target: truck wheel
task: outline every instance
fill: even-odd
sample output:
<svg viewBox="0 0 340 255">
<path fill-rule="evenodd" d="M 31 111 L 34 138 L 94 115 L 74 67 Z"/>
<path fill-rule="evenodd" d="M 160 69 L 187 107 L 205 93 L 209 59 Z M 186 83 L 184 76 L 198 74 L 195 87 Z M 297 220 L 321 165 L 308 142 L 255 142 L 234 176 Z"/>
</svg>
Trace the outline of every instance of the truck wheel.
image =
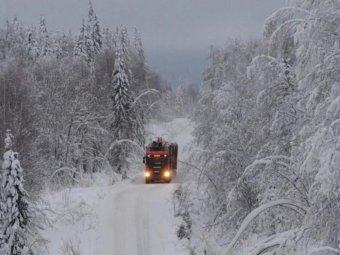
<svg viewBox="0 0 340 255">
<path fill-rule="evenodd" d="M 152 183 L 152 180 L 145 179 L 145 183 L 148 184 Z"/>
</svg>

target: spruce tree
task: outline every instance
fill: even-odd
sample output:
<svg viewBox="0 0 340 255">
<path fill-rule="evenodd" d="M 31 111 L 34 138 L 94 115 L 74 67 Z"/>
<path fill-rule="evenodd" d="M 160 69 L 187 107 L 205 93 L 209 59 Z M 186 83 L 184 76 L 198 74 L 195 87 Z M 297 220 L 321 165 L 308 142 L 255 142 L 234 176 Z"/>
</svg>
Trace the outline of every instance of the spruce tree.
<svg viewBox="0 0 340 255">
<path fill-rule="evenodd" d="M 74 46 L 74 56 L 77 58 L 87 61 L 86 48 L 86 37 L 85 32 L 86 28 L 85 23 L 83 18 L 82 23 L 78 37 L 77 36 L 76 42 Z"/>
<path fill-rule="evenodd" d="M 89 36 L 91 37 L 92 41 L 93 48 L 93 52 L 96 54 L 101 50 L 102 46 L 102 36 L 100 27 L 99 23 L 98 18 L 93 9 L 92 3 L 90 0 L 89 5 L 88 24 L 90 27 L 90 32 Z"/>
<path fill-rule="evenodd" d="M 133 84 L 134 90 L 137 94 L 141 93 L 142 90 L 147 88 L 146 81 L 146 72 L 145 55 L 142 42 L 141 37 L 137 29 L 135 29 L 134 36 L 134 54 L 132 64 L 132 70 L 134 81 L 133 79 Z"/>
<path fill-rule="evenodd" d="M 37 59 L 40 55 L 41 50 L 40 52 L 39 44 L 37 38 L 36 31 L 33 29 L 31 29 L 27 31 L 27 34 L 25 40 L 25 49 L 29 58 L 33 60 Z"/>
<path fill-rule="evenodd" d="M 130 42 L 128 32 L 126 27 L 121 27 L 119 32 L 118 39 L 118 48 L 120 48 L 121 53 L 121 57 L 123 61 L 126 68 L 125 67 L 126 75 L 127 75 L 130 82 L 130 87 L 134 77 L 133 79 L 131 68 L 131 62 L 130 53 L 131 53 L 129 49 L 130 49 Z"/>
<path fill-rule="evenodd" d="M 95 57 L 100 51 L 102 47 L 102 37 L 99 23 L 98 18 L 94 11 L 93 6 L 91 1 L 89 1 L 89 5 L 88 20 L 86 27 L 85 34 L 85 43 L 86 47 L 87 59 L 88 63 L 93 63 Z"/>
<path fill-rule="evenodd" d="M 144 125 L 142 115 L 137 113 L 136 106 L 134 102 L 134 96 L 130 84 L 131 71 L 127 64 L 129 57 L 127 32 L 125 30 L 120 32 L 119 45 L 116 54 L 115 66 L 112 77 L 112 92 L 111 96 L 112 102 L 112 113 L 110 117 L 110 129 L 115 141 L 126 139 L 139 143 L 140 145 L 144 145 Z M 123 178 L 127 176 L 126 172 L 129 166 L 127 159 L 130 153 L 134 151 L 132 145 L 120 144 L 115 146 L 111 153 L 111 161 L 117 172 L 123 175 Z"/>
<path fill-rule="evenodd" d="M 38 33 L 39 41 L 39 55 L 40 57 L 44 57 L 49 55 L 51 50 L 51 45 L 48 30 L 47 31 L 46 19 L 42 16 L 40 17 L 39 26 L 39 35 Z"/>
<path fill-rule="evenodd" d="M 79 34 L 76 40 L 74 47 L 74 56 L 81 59 L 86 61 L 90 65 L 92 65 L 97 54 L 101 51 L 103 42 L 103 36 L 102 36 L 98 18 L 94 11 L 93 6 L 91 1 L 89 1 L 89 8 L 86 25 L 83 19 Z"/>
<path fill-rule="evenodd" d="M 115 46 L 115 44 L 113 34 L 110 30 L 109 28 L 105 28 L 103 32 L 103 48 L 107 49 L 106 50 L 110 49 L 110 50 L 114 48 Z"/>
<path fill-rule="evenodd" d="M 140 34 L 137 29 L 138 28 L 135 28 L 134 33 L 134 47 L 140 62 L 144 64 L 145 62 L 145 54 L 144 52 L 142 40 Z"/>
<path fill-rule="evenodd" d="M 13 142 L 12 141 L 13 137 L 10 130 L 6 130 L 5 146 L 4 161 L 2 166 L 3 170 L 2 183 L 1 187 L 0 222 L 0 254 L 5 255 L 19 255 L 24 254 L 24 251 L 28 249 L 25 244 L 25 234 L 28 223 L 28 203 L 26 199 L 26 192 L 23 187 L 23 181 L 22 172 L 23 172 L 18 159 L 18 153 L 12 151 Z"/>
<path fill-rule="evenodd" d="M 131 112 L 132 99 L 130 93 L 130 88 L 129 79 L 127 74 L 126 65 L 124 60 L 122 47 L 118 47 L 114 70 L 112 77 L 112 93 L 111 97 L 113 105 L 112 106 L 112 114 L 110 124 L 110 129 L 113 136 L 115 140 L 127 139 L 131 139 L 131 123 L 135 120 L 133 120 L 131 115 L 132 111 Z M 112 156 L 111 158 L 112 164 L 116 169 L 117 172 L 121 174 L 125 177 L 127 168 L 127 159 L 128 155 L 127 150 L 127 146 L 121 145 L 117 145 L 113 150 L 111 154 Z"/>
</svg>

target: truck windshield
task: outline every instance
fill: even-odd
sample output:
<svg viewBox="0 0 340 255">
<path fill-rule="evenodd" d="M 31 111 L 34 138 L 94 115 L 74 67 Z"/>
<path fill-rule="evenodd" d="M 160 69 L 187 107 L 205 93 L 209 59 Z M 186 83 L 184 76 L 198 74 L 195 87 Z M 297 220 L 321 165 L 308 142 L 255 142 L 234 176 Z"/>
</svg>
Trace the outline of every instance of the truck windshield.
<svg viewBox="0 0 340 255">
<path fill-rule="evenodd" d="M 168 158 L 160 157 L 162 158 L 155 158 L 151 157 L 153 158 L 146 158 L 146 163 L 147 165 L 152 167 L 153 166 L 156 164 L 159 164 L 159 166 L 163 166 L 168 163 Z"/>
<path fill-rule="evenodd" d="M 157 147 L 159 146 L 152 146 L 154 147 L 149 147 L 148 150 L 151 151 L 164 151 L 165 149 L 165 147 L 161 146 Z"/>
</svg>

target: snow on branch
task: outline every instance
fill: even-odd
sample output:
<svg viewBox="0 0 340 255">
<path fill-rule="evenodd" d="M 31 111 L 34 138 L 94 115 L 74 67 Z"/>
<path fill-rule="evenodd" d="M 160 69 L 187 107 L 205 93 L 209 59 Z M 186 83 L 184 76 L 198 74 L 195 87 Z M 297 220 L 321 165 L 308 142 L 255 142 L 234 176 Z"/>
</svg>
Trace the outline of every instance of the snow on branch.
<svg viewBox="0 0 340 255">
<path fill-rule="evenodd" d="M 110 146 L 108 150 L 106 152 L 104 156 L 104 159 L 107 163 L 110 168 L 112 168 L 112 166 L 109 159 L 110 152 L 114 149 L 114 147 L 120 144 L 126 143 L 134 145 L 143 155 L 144 153 L 144 148 L 142 147 L 136 142 L 132 140 L 128 139 L 122 139 L 120 140 L 114 141 Z M 114 178 L 115 178 L 117 182 L 119 178 L 117 177 L 116 173 L 112 172 L 114 173 Z"/>
<path fill-rule="evenodd" d="M 298 229 L 286 231 L 281 233 L 275 234 L 269 237 L 262 241 L 258 244 L 255 247 L 252 251 L 250 255 L 259 255 L 264 254 L 270 250 L 276 248 L 276 251 L 272 254 L 282 253 L 279 253 L 280 248 L 284 247 L 284 245 L 291 236 L 295 236 L 298 232 L 303 232 L 307 229 L 305 228 L 302 229 L 302 231 L 299 227 Z"/>
<path fill-rule="evenodd" d="M 5 144 L 5 148 L 6 150 L 10 150 L 12 147 L 13 143 L 13 139 L 14 137 L 11 132 L 11 129 L 7 129 L 6 132 L 5 136 L 6 136 L 4 140 Z"/>
<path fill-rule="evenodd" d="M 70 178 L 72 178 L 74 181 L 79 182 L 75 177 L 74 179 L 74 175 L 78 175 L 82 174 L 74 169 L 76 168 L 63 167 L 61 168 L 60 168 L 54 171 L 50 177 L 50 179 L 53 179 L 55 175 L 61 172 L 65 172 L 69 174 Z"/>
<path fill-rule="evenodd" d="M 306 210 L 308 209 L 298 202 L 288 199 L 278 199 L 280 200 L 272 201 L 270 202 L 262 205 L 251 212 L 244 220 L 241 225 L 241 226 L 238 231 L 234 238 L 230 243 L 227 248 L 225 254 L 229 254 L 231 250 L 234 246 L 242 234 L 253 220 L 260 214 L 265 211 L 269 209 L 274 207 L 281 206 L 291 209 L 291 207 L 294 207 L 301 210 L 304 214 L 308 211 Z"/>
<path fill-rule="evenodd" d="M 283 7 L 278 10 L 271 15 L 271 16 L 266 19 L 265 24 L 265 30 L 264 35 L 267 39 L 271 36 L 274 29 L 281 24 L 284 23 L 289 20 L 301 18 L 302 19 L 307 18 L 310 14 L 310 12 L 305 9 L 300 8 L 296 7 Z"/>
<path fill-rule="evenodd" d="M 285 240 L 282 235 L 274 235 L 265 240 L 263 243 L 259 244 L 251 254 L 252 255 L 258 255 L 263 254 L 269 250 L 275 248 L 275 247 L 279 247 L 284 240 Z"/>
<path fill-rule="evenodd" d="M 148 89 L 144 91 L 135 98 L 133 104 L 132 102 L 131 108 L 133 108 L 138 101 L 144 96 L 146 96 L 150 94 L 161 94 L 159 90 L 153 89 Z"/>
<path fill-rule="evenodd" d="M 143 155 L 144 153 L 144 148 L 142 147 L 136 142 L 132 140 L 128 139 L 123 139 L 115 141 L 114 141 L 110 146 L 106 153 L 105 154 L 105 159 L 108 159 L 109 154 L 112 149 L 116 146 L 120 144 L 127 143 L 134 145 Z"/>
<path fill-rule="evenodd" d="M 268 22 L 268 20 L 274 20 L 278 18 L 276 17 L 283 16 L 288 16 L 287 14 L 291 15 L 292 14 L 294 13 L 294 15 L 302 14 L 303 15 L 308 15 L 311 13 L 307 10 L 302 8 L 290 6 L 291 7 L 283 7 L 274 12 L 267 20 L 266 22 Z"/>
<path fill-rule="evenodd" d="M 210 177 L 211 176 L 209 176 L 204 172 L 205 171 L 192 164 L 181 160 L 178 160 L 179 163 L 182 163 L 194 169 L 199 171 L 201 176 L 201 174 L 202 174 L 207 177 L 208 181 L 213 185 L 216 190 L 218 190 L 217 186 Z"/>
<path fill-rule="evenodd" d="M 282 29 L 289 25 L 294 26 L 307 21 L 304 19 L 292 19 L 290 20 L 289 20 L 280 25 L 272 34 L 269 41 L 269 45 L 272 45 L 274 48 L 276 45 L 277 44 L 273 44 L 274 39 L 278 37 L 277 36 Z"/>
<path fill-rule="evenodd" d="M 258 62 L 262 60 L 266 60 L 270 63 L 274 63 L 278 65 L 280 65 L 280 64 L 274 57 L 267 55 L 258 55 L 260 56 L 256 56 L 255 59 L 254 57 L 250 65 L 251 66 Z"/>
<path fill-rule="evenodd" d="M 277 156 L 270 156 L 262 159 L 256 160 L 250 165 L 246 168 L 243 174 L 243 175 L 248 173 L 252 168 L 258 165 L 266 165 L 275 164 L 279 166 L 283 167 L 287 169 L 292 169 L 294 174 L 300 179 L 296 174 L 292 168 L 288 162 L 288 164 L 283 161 L 286 161 L 291 162 L 291 159 L 286 156 L 281 155 Z M 280 171 L 273 169 L 273 171 L 289 182 L 301 196 L 309 206 L 309 202 L 307 194 L 308 194 L 308 191 L 304 183 L 301 180 L 301 185 L 303 190 L 300 189 L 295 182 L 290 179 L 292 178 L 290 178 Z"/>
<path fill-rule="evenodd" d="M 273 57 L 269 55 L 262 54 L 253 58 L 250 64 L 247 68 L 247 76 L 250 80 L 255 74 L 255 76 L 258 75 L 258 71 L 260 70 L 264 70 L 264 68 L 277 68 L 281 69 L 281 65 L 279 61 Z"/>
<path fill-rule="evenodd" d="M 338 249 L 333 248 L 328 246 L 323 246 L 325 247 L 321 247 L 315 248 L 313 249 L 310 254 L 312 255 L 320 252 L 333 252 L 335 254 L 340 254 L 340 250 Z"/>
<path fill-rule="evenodd" d="M 285 160 L 289 162 L 291 161 L 290 158 L 282 155 L 283 156 L 279 155 L 281 156 L 271 156 L 261 159 L 256 160 L 250 165 L 245 169 L 244 173 L 247 173 L 251 169 L 256 166 L 259 165 L 276 163 L 275 159 L 276 160 Z M 283 162 L 280 163 L 280 164 L 285 167 L 289 168 L 291 167 Z"/>
</svg>

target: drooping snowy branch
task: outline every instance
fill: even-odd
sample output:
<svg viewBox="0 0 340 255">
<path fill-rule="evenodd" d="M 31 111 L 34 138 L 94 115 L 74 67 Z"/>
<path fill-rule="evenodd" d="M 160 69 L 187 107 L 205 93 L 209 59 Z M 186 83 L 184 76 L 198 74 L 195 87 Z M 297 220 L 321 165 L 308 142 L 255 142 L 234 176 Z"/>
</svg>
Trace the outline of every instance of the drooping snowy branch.
<svg viewBox="0 0 340 255">
<path fill-rule="evenodd" d="M 309 254 L 311 255 L 315 254 L 314 255 L 319 253 L 326 252 L 330 252 L 336 254 L 340 254 L 340 250 L 338 249 L 327 246 L 322 246 L 324 247 L 313 248 L 310 252 Z"/>
<path fill-rule="evenodd" d="M 226 250 L 225 254 L 229 254 L 229 253 L 238 240 L 242 234 L 253 220 L 260 214 L 265 211 L 269 209 L 277 206 L 281 206 L 286 207 L 290 209 L 290 206 L 294 207 L 301 210 L 301 214 L 303 214 L 307 213 L 308 209 L 306 207 L 299 203 L 295 201 L 288 199 L 278 199 L 280 200 L 270 202 L 266 204 L 262 205 L 254 210 L 245 218 L 240 227 L 237 233 L 226 249 Z"/>
</svg>

